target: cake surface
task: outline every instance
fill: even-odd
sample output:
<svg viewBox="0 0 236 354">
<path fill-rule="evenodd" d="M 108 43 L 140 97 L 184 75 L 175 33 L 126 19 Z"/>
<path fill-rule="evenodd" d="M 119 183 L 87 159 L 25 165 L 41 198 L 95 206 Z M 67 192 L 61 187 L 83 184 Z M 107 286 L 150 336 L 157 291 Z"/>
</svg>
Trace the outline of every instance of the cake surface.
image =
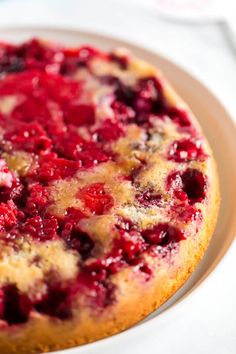
<svg viewBox="0 0 236 354">
<path fill-rule="evenodd" d="M 19 45 L 0 43 L 0 298 L 0 352 L 6 354 L 14 353 L 25 354 L 45 352 L 88 343 L 124 330 L 142 319 L 161 305 L 180 287 L 193 271 L 205 252 L 215 226 L 220 201 L 217 173 L 212 152 L 193 114 L 158 70 L 121 48 L 108 54 L 91 47 L 67 48 L 54 43 L 34 39 Z"/>
</svg>

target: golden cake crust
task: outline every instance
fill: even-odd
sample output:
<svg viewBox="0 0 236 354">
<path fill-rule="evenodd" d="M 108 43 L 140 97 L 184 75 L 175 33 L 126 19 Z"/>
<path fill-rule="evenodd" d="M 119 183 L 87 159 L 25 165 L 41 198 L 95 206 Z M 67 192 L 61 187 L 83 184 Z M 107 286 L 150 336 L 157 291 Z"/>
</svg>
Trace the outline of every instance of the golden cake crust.
<svg viewBox="0 0 236 354">
<path fill-rule="evenodd" d="M 206 203 L 201 208 L 203 215 L 203 220 L 196 235 L 180 242 L 178 252 L 172 254 L 171 259 L 150 257 L 146 255 L 147 263 L 151 265 L 154 274 L 148 282 L 141 276 L 137 276 L 137 271 L 135 267 L 127 267 L 112 276 L 112 282 L 117 286 L 116 301 L 109 307 L 92 311 L 83 302 L 83 298 L 73 304 L 73 316 L 71 320 L 62 321 L 34 312 L 25 324 L 14 327 L 0 328 L 0 352 L 6 354 L 16 353 L 23 354 L 46 352 L 75 346 L 91 342 L 112 335 L 128 328 L 155 310 L 166 301 L 179 289 L 192 273 L 205 253 L 215 227 L 220 203 L 219 185 L 216 165 L 208 143 L 204 139 L 204 149 L 210 157 L 203 163 L 192 162 L 192 167 L 197 167 L 207 175 L 209 186 Z M 132 82 L 133 77 L 141 77 L 154 76 L 160 79 L 164 88 L 164 93 L 171 105 L 185 109 L 189 114 L 192 120 L 199 129 L 199 125 L 190 110 L 158 70 L 150 65 L 136 58 L 131 57 L 129 67 L 129 73 L 125 73 L 114 66 L 112 75 L 117 75 L 127 82 Z M 62 259 L 65 255 L 62 244 L 56 242 L 54 247 L 41 246 L 41 252 L 45 260 L 44 268 L 51 260 L 63 275 L 64 279 L 72 278 L 76 271 L 76 257 L 72 251 L 66 254 L 67 259 L 64 260 L 64 271 L 56 259 L 59 254 Z M 67 190 L 68 185 L 60 181 L 60 185 L 53 186 L 53 200 L 58 199 L 54 211 L 57 215 L 62 215 L 67 207 L 72 205 L 70 199 L 66 202 Z M 123 203 L 122 198 L 131 202 L 133 197 L 128 185 L 116 186 L 113 193 L 116 203 Z M 165 164 L 161 159 L 139 176 L 139 184 L 147 185 L 149 181 L 155 179 L 158 163 Z M 105 247 L 109 247 L 106 235 L 106 226 L 111 220 L 104 217 L 103 223 L 96 219 L 92 227 L 100 229 L 99 235 L 101 244 Z M 98 60 L 93 63 L 94 73 L 103 71 L 103 75 L 111 74 L 111 67 L 106 67 Z M 104 179 L 108 188 L 114 188 L 112 178 L 113 165 L 109 164 L 109 169 L 104 172 Z M 32 273 L 27 274 L 28 270 L 20 265 L 24 277 L 34 278 L 43 276 L 36 270 L 31 269 Z M 146 221 L 140 216 L 143 229 L 155 223 L 155 216 L 153 221 Z M 117 145 L 117 149 L 124 149 L 124 154 L 128 153 L 126 143 L 121 139 L 121 146 Z M 134 128 L 130 133 L 131 138 L 142 139 Z M 131 159 L 125 169 L 129 170 L 136 164 Z M 79 187 L 83 189 L 84 176 L 80 175 Z M 169 162 L 169 167 L 163 173 L 167 174 L 172 168 L 172 162 Z M 14 268 L 11 273 L 12 278 L 19 276 Z M 0 276 L 4 275 L 4 267 L 0 263 Z M 86 181 L 93 181 L 93 176 L 86 175 Z M 116 55 L 123 55 L 125 51 L 118 49 Z M 22 279 L 21 289 L 24 290 L 27 286 Z M 125 216 L 132 214 L 132 210 L 124 211 Z M 18 267 L 17 262 L 13 262 L 12 267 Z M 69 192 L 73 194 L 73 181 L 71 182 L 72 188 Z M 79 188 L 75 181 L 75 191 Z M 81 201 L 76 200 L 76 208 Z M 178 138 L 178 131 L 174 133 Z M 158 189 L 162 189 L 161 183 Z M 100 230 L 104 227 L 104 233 Z M 101 173 L 101 182 L 103 178 Z"/>
</svg>

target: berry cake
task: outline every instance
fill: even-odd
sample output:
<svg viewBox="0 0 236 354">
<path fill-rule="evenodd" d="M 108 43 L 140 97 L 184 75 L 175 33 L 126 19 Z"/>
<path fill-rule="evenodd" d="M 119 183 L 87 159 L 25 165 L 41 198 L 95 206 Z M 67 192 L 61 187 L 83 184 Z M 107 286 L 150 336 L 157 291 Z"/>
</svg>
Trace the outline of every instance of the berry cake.
<svg viewBox="0 0 236 354">
<path fill-rule="evenodd" d="M 121 49 L 106 53 L 91 47 L 67 48 L 56 44 L 34 39 L 19 45 L 0 44 L 0 254 L 0 352 L 5 354 L 14 353 L 36 353 L 70 347 L 94 341 L 126 329 L 156 309 L 180 287 L 193 271 L 205 252 L 216 222 L 219 203 L 218 179 L 214 159 L 195 117 L 158 70 Z"/>
</svg>

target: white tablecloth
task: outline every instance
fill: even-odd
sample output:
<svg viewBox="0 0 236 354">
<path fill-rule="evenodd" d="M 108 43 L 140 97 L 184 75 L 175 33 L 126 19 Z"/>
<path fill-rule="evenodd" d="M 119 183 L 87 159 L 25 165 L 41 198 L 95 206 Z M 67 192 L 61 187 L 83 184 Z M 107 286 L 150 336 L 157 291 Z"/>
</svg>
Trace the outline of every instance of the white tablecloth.
<svg viewBox="0 0 236 354">
<path fill-rule="evenodd" d="M 0 0 L 0 25 L 29 24 L 66 25 L 116 35 L 153 49 L 167 56 L 187 69 L 194 74 L 208 86 L 220 99 L 236 119 L 236 49 L 231 47 L 220 25 L 188 25 L 176 24 L 158 19 L 155 13 L 135 5 L 134 1 L 102 0 L 41 0 L 15 1 Z M 236 259 L 235 254 L 236 244 L 234 243 L 227 255 L 207 282 L 195 292 L 175 321 L 166 323 L 162 330 L 136 343 L 131 343 L 128 349 L 123 349 L 119 354 L 140 354 L 146 352 L 150 354 L 158 353 L 167 354 L 236 354 Z M 114 349 L 114 353 L 118 353 L 118 351 Z"/>
</svg>

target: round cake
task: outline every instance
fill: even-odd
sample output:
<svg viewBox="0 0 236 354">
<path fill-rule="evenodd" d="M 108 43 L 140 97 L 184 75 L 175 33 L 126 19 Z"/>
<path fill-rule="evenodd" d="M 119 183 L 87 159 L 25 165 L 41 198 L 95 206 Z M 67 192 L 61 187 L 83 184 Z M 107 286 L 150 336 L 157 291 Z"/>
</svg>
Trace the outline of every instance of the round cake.
<svg viewBox="0 0 236 354">
<path fill-rule="evenodd" d="M 202 258 L 213 232 L 219 207 L 219 191 L 217 173 L 212 153 L 193 114 L 158 70 L 149 64 L 136 58 L 126 50 L 121 48 L 108 53 L 87 46 L 69 48 L 53 43 L 34 39 L 19 45 L 0 43 L 0 295 L 0 353 L 30 354 L 71 347 L 94 341 L 121 331 L 135 324 L 160 306 L 184 283 Z"/>
</svg>

